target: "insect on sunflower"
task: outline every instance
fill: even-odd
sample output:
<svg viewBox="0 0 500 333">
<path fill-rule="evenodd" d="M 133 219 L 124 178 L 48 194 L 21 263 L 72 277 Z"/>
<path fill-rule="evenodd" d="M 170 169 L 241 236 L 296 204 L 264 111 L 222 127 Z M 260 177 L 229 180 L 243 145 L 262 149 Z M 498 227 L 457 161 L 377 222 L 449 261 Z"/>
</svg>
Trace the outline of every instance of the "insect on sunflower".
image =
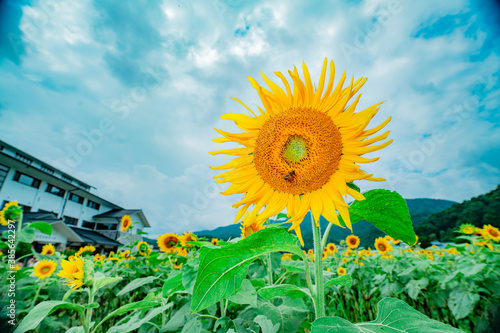
<svg viewBox="0 0 500 333">
<path fill-rule="evenodd" d="M 334 63 L 330 61 L 330 75 L 326 83 L 327 62 L 325 58 L 317 88 L 314 88 L 308 69 L 303 62 L 304 81 L 300 78 L 297 68 L 288 72 L 293 82 L 293 88 L 280 72 L 275 73 L 282 81 L 286 92 L 262 73 L 263 78 L 271 90 L 262 87 L 252 78 L 248 79 L 257 91 L 265 109 L 258 107 L 258 115 L 236 98 L 253 116 L 231 113 L 221 116 L 222 119 L 232 120 L 244 132 L 235 134 L 217 130 L 224 137 L 213 140 L 218 143 L 235 142 L 245 147 L 211 152 L 211 154 L 225 154 L 237 157 L 225 165 L 211 168 L 218 170 L 233 169 L 214 177 L 220 183 L 228 182 L 232 183 L 222 195 L 244 194 L 243 198 L 232 206 L 239 209 L 234 222 L 239 221 L 245 212 L 250 211 L 250 219 L 260 218 L 265 219 L 276 215 L 286 208 L 292 224 L 290 229 L 295 231 L 303 247 L 300 224 L 310 209 L 317 226 L 321 215 L 334 224 L 342 226 L 337 216 L 338 211 L 347 227 L 352 230 L 349 214 L 344 197 L 351 196 L 357 200 L 363 200 L 364 196 L 346 184 L 358 180 L 384 181 L 362 171 L 358 164 L 373 162 L 379 158 L 365 158 L 361 155 L 381 149 L 390 144 L 392 140 L 372 146 L 376 142 L 387 139 L 389 131 L 374 137 L 370 137 L 390 122 L 390 117 L 378 126 L 368 130 L 366 128 L 379 109 L 378 103 L 360 112 L 355 112 L 361 94 L 352 103 L 348 104 L 367 79 L 352 80 L 345 89 L 346 73 L 334 88 Z"/>
</svg>

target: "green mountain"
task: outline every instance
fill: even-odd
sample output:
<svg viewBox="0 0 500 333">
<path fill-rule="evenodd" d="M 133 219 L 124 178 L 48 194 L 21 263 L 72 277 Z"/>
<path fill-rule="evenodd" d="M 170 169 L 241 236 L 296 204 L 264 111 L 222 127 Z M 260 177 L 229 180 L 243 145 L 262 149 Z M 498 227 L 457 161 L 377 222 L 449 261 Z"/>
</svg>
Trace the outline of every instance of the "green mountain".
<svg viewBox="0 0 500 333">
<path fill-rule="evenodd" d="M 461 224 L 467 223 L 479 227 L 488 224 L 492 225 L 496 227 L 500 227 L 500 185 L 496 189 L 490 192 L 452 206 L 440 212 L 430 215 L 420 224 L 414 229 L 419 236 L 423 246 L 424 246 L 435 240 L 443 242 L 454 242 L 459 241 L 455 238 L 460 235 L 454 232 Z"/>
<path fill-rule="evenodd" d="M 406 199 L 410 214 L 414 225 L 417 225 L 421 223 L 432 214 L 443 210 L 457 203 L 455 202 L 446 200 L 430 199 Z M 366 247 L 373 246 L 374 240 L 378 237 L 384 236 L 383 233 L 366 221 L 357 222 L 353 227 L 353 233 L 360 237 L 362 246 Z M 240 228 L 240 224 L 232 224 L 227 226 L 219 227 L 215 229 L 196 232 L 197 236 L 204 236 L 209 238 L 213 237 L 226 240 L 230 238 L 240 237 L 241 233 Z M 306 248 L 312 248 L 313 244 L 310 211 L 304 219 L 301 225 L 302 234 Z M 328 238 L 328 242 L 334 242 L 338 244 L 340 240 L 344 239 L 351 233 L 350 230 L 341 228 L 337 226 L 333 226 Z M 321 217 L 320 221 L 321 229 L 325 230 L 329 223 L 327 220 Z M 290 223 L 283 226 L 289 227 Z"/>
</svg>

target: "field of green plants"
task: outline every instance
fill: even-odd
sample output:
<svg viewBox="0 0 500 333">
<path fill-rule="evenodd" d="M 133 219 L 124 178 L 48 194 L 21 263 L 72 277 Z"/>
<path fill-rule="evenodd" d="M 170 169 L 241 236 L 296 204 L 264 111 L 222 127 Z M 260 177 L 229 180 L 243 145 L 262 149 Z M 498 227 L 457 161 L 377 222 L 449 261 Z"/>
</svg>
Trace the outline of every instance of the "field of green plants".
<svg viewBox="0 0 500 333">
<path fill-rule="evenodd" d="M 451 326 L 466 332 L 489 332 L 500 305 L 499 247 L 493 235 L 499 230 L 488 225 L 481 229 L 465 226 L 462 230 L 464 243 L 421 249 L 418 245 L 408 246 L 388 236 L 375 242 L 373 250 L 358 248 L 359 238 L 350 236 L 340 244 L 326 244 L 322 255 L 326 318 L 336 318 L 337 322 L 325 323 L 315 319 L 315 300 L 308 288 L 308 279 L 316 280 L 315 273 L 305 274 L 317 261 L 312 251 L 286 251 L 298 240 L 284 228 L 266 221 L 259 230 L 249 235 L 243 224 L 242 238 L 229 241 L 198 239 L 192 232 L 181 235 L 169 233 L 159 237 L 160 252 L 152 251 L 146 242 L 137 242 L 132 246 L 123 246 L 117 254 L 99 255 L 92 246 L 86 246 L 69 258 L 47 245 L 41 253 L 32 253 L 38 261 L 38 265 L 15 270 L 16 332 L 302 332 L 323 332 L 327 325 L 331 332 L 347 332 L 356 327 L 353 323 L 373 321 L 378 323 L 392 319 L 413 318 L 424 329 L 407 332 L 423 332 L 433 327 L 439 331 L 454 331 Z M 50 235 L 50 225 L 41 222 L 31 224 L 18 233 L 19 242 L 32 242 L 35 228 Z M 3 241 L 0 272 L 4 280 L 12 269 L 8 252 L 13 243 Z M 9 285 L 2 285 L 2 318 L 7 316 Z M 278 251 L 262 250 L 270 247 L 279 247 Z M 402 313 L 396 315 L 391 311 L 396 308 Z M 430 319 L 451 325 L 445 326 Z"/>
</svg>

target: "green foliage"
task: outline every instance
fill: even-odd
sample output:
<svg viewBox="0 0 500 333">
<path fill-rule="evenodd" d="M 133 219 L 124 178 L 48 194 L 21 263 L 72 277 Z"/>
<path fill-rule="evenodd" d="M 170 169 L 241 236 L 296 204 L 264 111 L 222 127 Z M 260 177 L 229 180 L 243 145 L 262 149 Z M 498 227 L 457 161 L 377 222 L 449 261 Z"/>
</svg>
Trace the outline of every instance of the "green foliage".
<svg viewBox="0 0 500 333">
<path fill-rule="evenodd" d="M 44 318 L 59 309 L 66 309 L 80 311 L 80 312 L 84 310 L 83 306 L 69 302 L 59 301 L 47 301 L 37 305 L 37 306 L 33 308 L 16 329 L 13 333 L 23 333 L 36 328 Z"/>
<path fill-rule="evenodd" d="M 293 236 L 284 228 L 271 228 L 264 229 L 236 243 L 230 244 L 221 248 L 207 248 L 205 247 L 200 250 L 200 264 L 194 288 L 191 309 L 192 313 L 200 311 L 221 300 L 237 293 L 241 289 L 241 284 L 247 273 L 250 264 L 264 254 L 279 251 L 294 253 L 300 256 L 304 256 L 302 252 L 297 245 L 297 238 Z"/>
<path fill-rule="evenodd" d="M 409 333 L 432 332 L 462 332 L 462 331 L 445 324 L 430 319 L 421 313 L 412 308 L 403 301 L 392 298 L 386 298 L 378 303 L 378 311 L 376 319 L 371 322 L 354 324 L 342 318 L 336 317 L 326 317 L 316 320 L 312 325 L 312 329 L 311 333 L 344 333 L 367 332 L 381 333 L 388 332 L 404 332 Z"/>
</svg>

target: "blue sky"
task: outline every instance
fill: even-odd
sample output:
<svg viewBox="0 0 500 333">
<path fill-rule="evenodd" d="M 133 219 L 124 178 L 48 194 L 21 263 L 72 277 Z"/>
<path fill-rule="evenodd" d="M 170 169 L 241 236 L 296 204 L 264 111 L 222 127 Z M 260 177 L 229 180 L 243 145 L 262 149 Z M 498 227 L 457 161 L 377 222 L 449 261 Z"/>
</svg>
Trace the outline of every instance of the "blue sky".
<svg viewBox="0 0 500 333">
<path fill-rule="evenodd" d="M 236 212 L 230 205 L 239 199 L 218 194 L 225 187 L 214 183 L 209 165 L 219 165 L 229 160 L 227 156 L 210 156 L 207 151 L 222 149 L 212 139 L 218 136 L 214 129 L 235 130 L 233 123 L 219 119 L 223 113 L 245 111 L 229 97 L 237 97 L 251 106 L 260 102 L 247 77 L 253 77 L 263 84 L 260 71 L 271 77 L 275 71 L 285 72 L 305 61 L 316 82 L 325 56 L 335 61 L 338 76 L 346 68 L 348 76 L 368 77 L 358 109 L 386 100 L 373 123 L 379 123 L 390 115 L 394 118 L 388 126 L 394 143 L 379 153 L 381 160 L 366 166 L 365 170 L 387 179 L 384 183 L 358 182 L 362 190 L 380 187 L 398 191 L 406 198 L 437 198 L 461 201 L 494 189 L 500 181 L 499 79 L 500 67 L 499 7 L 494 1 L 406 1 L 244 1 L 240 0 L 178 1 L 142 1 L 35 0 L 2 2 L 0 16 L 0 138 L 21 149 L 95 186 L 98 194 L 127 208 L 143 208 L 152 225 L 151 234 L 207 229 L 231 223 Z"/>
</svg>

